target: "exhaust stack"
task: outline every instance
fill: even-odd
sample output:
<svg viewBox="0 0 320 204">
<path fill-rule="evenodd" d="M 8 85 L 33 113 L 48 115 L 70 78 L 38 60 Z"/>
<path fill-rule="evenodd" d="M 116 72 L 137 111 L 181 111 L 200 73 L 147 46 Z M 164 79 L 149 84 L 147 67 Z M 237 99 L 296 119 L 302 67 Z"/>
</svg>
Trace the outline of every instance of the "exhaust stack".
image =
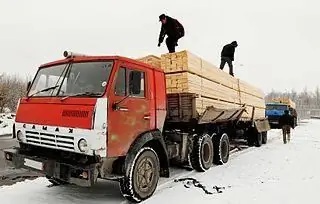
<svg viewBox="0 0 320 204">
<path fill-rule="evenodd" d="M 87 56 L 86 55 L 78 53 L 68 51 L 64 51 L 63 56 L 66 58 L 71 58 L 83 56 Z"/>
</svg>

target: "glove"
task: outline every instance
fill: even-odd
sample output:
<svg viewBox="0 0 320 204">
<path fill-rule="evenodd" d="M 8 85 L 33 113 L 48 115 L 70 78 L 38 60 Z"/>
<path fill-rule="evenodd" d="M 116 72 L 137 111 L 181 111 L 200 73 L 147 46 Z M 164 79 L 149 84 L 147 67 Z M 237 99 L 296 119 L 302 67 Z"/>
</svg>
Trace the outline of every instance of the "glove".
<svg viewBox="0 0 320 204">
<path fill-rule="evenodd" d="M 161 45 L 160 41 L 158 44 L 158 47 L 162 46 Z"/>
</svg>

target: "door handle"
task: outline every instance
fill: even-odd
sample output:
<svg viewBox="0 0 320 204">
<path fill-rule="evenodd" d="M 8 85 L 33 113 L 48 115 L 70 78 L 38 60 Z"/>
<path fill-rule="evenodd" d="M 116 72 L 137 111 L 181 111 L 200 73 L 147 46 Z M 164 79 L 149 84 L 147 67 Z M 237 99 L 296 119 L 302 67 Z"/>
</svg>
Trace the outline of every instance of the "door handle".
<svg viewBox="0 0 320 204">
<path fill-rule="evenodd" d="M 144 118 L 146 120 L 150 120 L 152 118 L 148 115 L 145 115 Z"/>
<path fill-rule="evenodd" d="M 130 110 L 128 108 L 124 107 L 118 107 L 117 110 L 120 111 L 128 112 Z"/>
</svg>

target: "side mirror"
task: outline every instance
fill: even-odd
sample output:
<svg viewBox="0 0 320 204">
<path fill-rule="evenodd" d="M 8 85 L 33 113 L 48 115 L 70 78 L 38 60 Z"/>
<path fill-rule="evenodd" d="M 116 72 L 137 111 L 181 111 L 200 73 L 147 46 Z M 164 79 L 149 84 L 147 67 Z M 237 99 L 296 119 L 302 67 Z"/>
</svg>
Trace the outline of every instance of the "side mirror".
<svg viewBox="0 0 320 204">
<path fill-rule="evenodd" d="M 31 82 L 30 80 L 27 84 L 27 90 L 28 92 L 31 87 Z"/>
</svg>

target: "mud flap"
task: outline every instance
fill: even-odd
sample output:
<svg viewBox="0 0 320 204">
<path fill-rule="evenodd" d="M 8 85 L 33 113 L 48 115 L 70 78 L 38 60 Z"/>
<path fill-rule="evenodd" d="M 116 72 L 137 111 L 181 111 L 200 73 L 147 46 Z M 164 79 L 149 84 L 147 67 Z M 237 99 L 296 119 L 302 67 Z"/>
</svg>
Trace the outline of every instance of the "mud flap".
<svg viewBox="0 0 320 204">
<path fill-rule="evenodd" d="M 267 119 L 263 119 L 265 120 L 258 120 L 254 122 L 254 125 L 256 129 L 258 132 L 259 133 L 266 132 L 270 130 L 270 128 L 271 130 L 270 125 Z"/>
<path fill-rule="evenodd" d="M 245 108 L 244 106 L 239 108 L 231 109 L 219 109 L 212 106 L 211 107 L 207 107 L 205 111 L 200 118 L 198 122 L 200 124 L 210 123 L 214 123 L 230 121 L 238 120 L 241 116 L 245 110 Z"/>
</svg>

